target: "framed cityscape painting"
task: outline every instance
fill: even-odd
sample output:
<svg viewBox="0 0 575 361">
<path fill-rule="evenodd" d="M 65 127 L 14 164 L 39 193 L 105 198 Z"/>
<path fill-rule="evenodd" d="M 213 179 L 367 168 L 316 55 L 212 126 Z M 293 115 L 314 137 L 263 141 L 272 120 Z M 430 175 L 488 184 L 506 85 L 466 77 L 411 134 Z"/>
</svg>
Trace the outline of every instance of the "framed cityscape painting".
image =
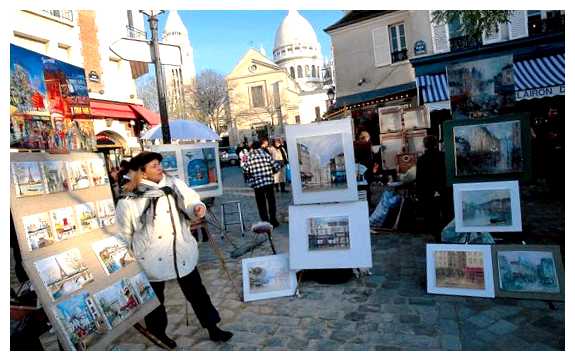
<svg viewBox="0 0 575 361">
<path fill-rule="evenodd" d="M 99 221 L 100 227 L 104 227 L 109 226 L 115 223 L 115 206 L 112 198 L 104 200 L 98 201 L 96 202 L 98 219 Z"/>
<path fill-rule="evenodd" d="M 355 268 L 370 268 L 372 264 L 372 258 L 367 201 L 356 201 L 356 202 L 315 205 L 289 206 L 289 258 L 291 270 L 310 269 Z"/>
<path fill-rule="evenodd" d="M 110 286 L 94 294 L 94 298 L 98 306 L 99 306 L 107 321 L 110 329 L 115 327 L 128 318 L 138 307 L 139 303 L 132 289 L 126 280 L 123 279 Z"/>
<path fill-rule="evenodd" d="M 11 165 L 13 180 L 16 191 L 16 196 L 20 197 L 42 195 L 46 190 L 42 170 L 39 162 L 34 162 L 12 162 Z"/>
<path fill-rule="evenodd" d="M 140 304 L 144 304 L 156 297 L 155 293 L 145 273 L 141 272 L 136 275 L 128 279 L 131 285 Z"/>
<path fill-rule="evenodd" d="M 565 278 L 561 253 L 559 246 L 543 245 L 493 245 L 492 254 L 496 296 L 501 297 L 522 298 L 563 301 L 565 297 Z"/>
<path fill-rule="evenodd" d="M 522 228 L 521 212 L 519 192 L 519 186 L 517 181 L 508 181 L 504 182 L 493 182 L 471 183 L 454 184 L 453 188 L 456 232 L 520 232 Z"/>
<path fill-rule="evenodd" d="M 44 172 L 47 192 L 50 193 L 64 192 L 68 190 L 68 179 L 67 179 L 65 163 L 64 161 L 44 161 L 39 163 L 41 164 Z"/>
<path fill-rule="evenodd" d="M 69 239 L 75 236 L 79 232 L 75 219 L 73 209 L 72 207 L 65 207 L 67 208 L 62 208 L 51 210 L 50 214 L 56 237 L 58 241 Z"/>
<path fill-rule="evenodd" d="M 89 165 L 90 171 L 92 178 L 92 183 L 97 186 L 100 185 L 104 185 L 109 184 L 109 180 L 105 163 L 104 159 L 100 158 L 89 161 Z"/>
<path fill-rule="evenodd" d="M 381 133 L 398 132 L 402 130 L 402 111 L 401 107 L 397 106 L 393 106 L 389 107 L 382 107 L 378 108 L 379 128 Z"/>
<path fill-rule="evenodd" d="M 135 261 L 134 257 L 130 253 L 126 244 L 122 240 L 117 237 L 110 237 L 93 243 L 92 247 L 96 255 L 102 266 L 108 275 L 119 271 Z"/>
<path fill-rule="evenodd" d="M 90 163 L 87 161 L 83 161 L 79 160 L 77 161 L 73 161 L 67 162 L 67 172 L 69 181 L 70 189 L 73 191 L 81 189 L 90 188 L 91 184 L 89 173 Z"/>
<path fill-rule="evenodd" d="M 396 169 L 398 164 L 397 163 L 397 155 L 403 153 L 404 145 L 404 140 L 401 133 L 393 133 L 389 134 L 380 134 L 380 142 L 381 146 L 380 149 L 383 169 Z"/>
<path fill-rule="evenodd" d="M 43 213 L 40 213 L 22 217 L 23 224 L 26 238 L 30 250 L 46 247 L 51 245 L 58 241 L 51 226 L 50 217 L 48 211 Z"/>
<path fill-rule="evenodd" d="M 170 176 L 177 177 L 179 176 L 178 171 L 178 165 L 176 153 L 175 151 L 161 151 L 157 153 L 159 153 L 162 155 L 162 159 L 161 164 L 163 170 L 165 174 Z"/>
<path fill-rule="evenodd" d="M 519 179 L 526 181 L 531 177 L 531 147 L 529 123 L 528 115 L 522 113 L 476 120 L 447 121 L 443 123 L 444 139 L 444 146 L 447 170 L 447 179 L 449 184 L 464 182 L 489 181 Z"/>
<path fill-rule="evenodd" d="M 427 293 L 438 294 L 483 297 L 493 298 L 495 295 L 491 254 L 490 245 L 433 244 L 426 244 Z"/>
<path fill-rule="evenodd" d="M 87 202 L 75 206 L 75 208 L 77 219 L 77 223 L 82 233 L 91 231 L 100 227 L 98 220 L 96 207 L 94 202 Z"/>
<path fill-rule="evenodd" d="M 244 259 L 242 260 L 243 292 L 245 302 L 273 298 L 290 296 L 294 295 L 297 287 L 297 283 L 295 271 L 290 271 L 289 266 L 288 254 L 278 254 L 276 255 Z"/>
<path fill-rule="evenodd" d="M 287 147 L 290 161 L 293 197 L 294 204 L 306 204 L 328 202 L 335 202 L 354 201 L 358 199 L 356 175 L 352 135 L 351 118 L 301 125 L 286 125 L 286 132 Z"/>
</svg>

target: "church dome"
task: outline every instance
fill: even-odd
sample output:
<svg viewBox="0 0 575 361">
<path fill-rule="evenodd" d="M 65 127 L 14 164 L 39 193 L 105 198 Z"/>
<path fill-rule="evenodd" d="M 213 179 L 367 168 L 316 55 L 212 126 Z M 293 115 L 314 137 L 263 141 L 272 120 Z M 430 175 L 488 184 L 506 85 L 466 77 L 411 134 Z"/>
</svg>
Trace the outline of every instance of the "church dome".
<svg viewBox="0 0 575 361">
<path fill-rule="evenodd" d="M 319 48 L 319 44 L 314 30 L 309 22 L 302 16 L 301 16 L 297 10 L 290 10 L 287 16 L 283 20 L 276 32 L 274 50 L 287 46 L 294 45 L 303 45 L 310 46 L 314 48 Z"/>
</svg>

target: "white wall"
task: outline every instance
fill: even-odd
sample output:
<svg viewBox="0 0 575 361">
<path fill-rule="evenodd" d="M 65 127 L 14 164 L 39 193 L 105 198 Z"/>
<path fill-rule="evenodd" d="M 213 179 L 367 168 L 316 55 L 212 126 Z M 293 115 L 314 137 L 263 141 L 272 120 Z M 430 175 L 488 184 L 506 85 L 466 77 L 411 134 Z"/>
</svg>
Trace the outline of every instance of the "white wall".
<svg viewBox="0 0 575 361">
<path fill-rule="evenodd" d="M 300 96 L 299 112 L 300 120 L 300 124 L 307 124 L 313 122 L 316 118 L 315 107 L 320 107 L 320 116 L 326 112 L 326 102 L 328 99 L 326 92 L 321 92 L 319 93 L 306 95 L 304 96 Z"/>
<path fill-rule="evenodd" d="M 103 131 L 112 131 L 116 133 L 122 137 L 126 142 L 127 146 L 131 148 L 139 147 L 138 138 L 130 136 L 126 130 L 126 122 L 124 121 L 113 120 L 109 128 L 106 123 L 106 119 L 93 119 L 94 128 L 94 132 L 97 136 L 97 134 Z"/>
</svg>

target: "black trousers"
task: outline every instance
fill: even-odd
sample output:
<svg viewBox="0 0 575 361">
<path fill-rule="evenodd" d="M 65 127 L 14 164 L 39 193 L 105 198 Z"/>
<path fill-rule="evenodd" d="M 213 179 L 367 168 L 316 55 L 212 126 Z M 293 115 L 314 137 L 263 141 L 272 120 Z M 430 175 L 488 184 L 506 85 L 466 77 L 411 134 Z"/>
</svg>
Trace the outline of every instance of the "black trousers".
<svg viewBox="0 0 575 361">
<path fill-rule="evenodd" d="M 191 273 L 177 280 L 180 287 L 186 299 L 190 302 L 195 313 L 202 327 L 207 328 L 214 326 L 221 320 L 218 312 L 213 305 L 209 296 L 203 284 L 197 267 Z M 150 332 L 157 334 L 165 334 L 168 322 L 166 310 L 164 304 L 164 294 L 165 282 L 149 282 L 159 300 L 160 304 L 157 308 L 145 317 L 146 326 Z"/>
<path fill-rule="evenodd" d="M 255 196 L 259 215 L 261 220 L 267 222 L 277 222 L 276 215 L 276 204 L 274 188 L 273 184 L 272 184 L 258 188 L 254 188 Z"/>
</svg>

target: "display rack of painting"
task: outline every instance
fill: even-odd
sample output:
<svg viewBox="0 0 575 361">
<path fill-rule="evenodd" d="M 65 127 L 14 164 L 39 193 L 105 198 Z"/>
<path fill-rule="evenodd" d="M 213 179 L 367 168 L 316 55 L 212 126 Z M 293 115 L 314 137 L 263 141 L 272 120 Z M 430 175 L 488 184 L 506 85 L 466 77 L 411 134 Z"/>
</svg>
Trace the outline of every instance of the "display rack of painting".
<svg viewBox="0 0 575 361">
<path fill-rule="evenodd" d="M 172 176 L 176 177 L 182 180 L 199 194 L 202 199 L 210 197 L 214 197 L 222 195 L 223 191 L 219 159 L 218 144 L 215 142 L 204 142 L 206 143 L 156 145 L 151 146 L 151 150 L 161 154 L 163 158 L 161 164 L 166 174 Z"/>
<path fill-rule="evenodd" d="M 96 153 L 47 154 L 49 153 L 12 152 L 11 157 L 11 212 L 22 256 L 24 267 L 32 282 L 39 299 L 65 350 L 103 350 L 117 337 L 159 305 L 146 277 L 130 252 L 124 240 L 119 237 L 115 223 L 115 209 L 103 158 Z"/>
</svg>

